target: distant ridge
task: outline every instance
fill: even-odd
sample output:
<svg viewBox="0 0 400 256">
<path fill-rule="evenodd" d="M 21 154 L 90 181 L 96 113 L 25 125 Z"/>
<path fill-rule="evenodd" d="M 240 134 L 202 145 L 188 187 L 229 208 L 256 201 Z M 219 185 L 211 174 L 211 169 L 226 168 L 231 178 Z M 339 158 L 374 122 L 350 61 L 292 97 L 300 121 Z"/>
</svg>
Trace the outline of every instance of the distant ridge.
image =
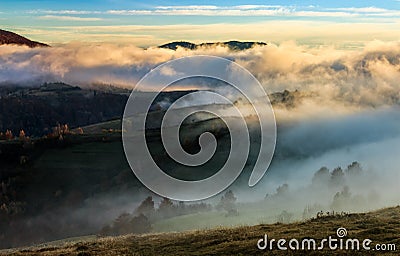
<svg viewBox="0 0 400 256">
<path fill-rule="evenodd" d="M 159 48 L 164 48 L 173 50 L 177 50 L 178 47 L 180 47 L 191 50 L 194 50 L 200 47 L 205 47 L 222 46 L 227 47 L 231 50 L 237 51 L 249 49 L 255 46 L 260 45 L 258 46 L 263 46 L 267 45 L 266 43 L 262 42 L 245 42 L 237 41 L 217 42 L 207 43 L 195 44 L 190 42 L 182 41 L 175 41 L 177 42 L 173 42 L 165 44 L 159 46 Z"/>
<path fill-rule="evenodd" d="M 8 44 L 23 45 L 33 48 L 36 47 L 49 47 L 49 45 L 42 43 L 34 41 L 32 41 L 24 37 L 12 32 L 0 29 L 0 45 Z"/>
</svg>

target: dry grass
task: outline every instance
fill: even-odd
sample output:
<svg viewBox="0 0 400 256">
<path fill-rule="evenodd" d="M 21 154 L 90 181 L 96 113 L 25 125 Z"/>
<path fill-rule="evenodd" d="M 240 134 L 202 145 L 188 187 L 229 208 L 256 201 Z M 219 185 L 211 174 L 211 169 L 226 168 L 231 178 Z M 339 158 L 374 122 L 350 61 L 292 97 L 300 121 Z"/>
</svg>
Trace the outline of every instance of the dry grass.
<svg viewBox="0 0 400 256">
<path fill-rule="evenodd" d="M 326 251 L 280 251 L 276 249 L 271 251 L 259 251 L 255 243 L 266 234 L 271 238 L 278 239 L 282 238 L 291 239 L 313 238 L 318 241 L 329 236 L 335 236 L 338 227 L 345 227 L 348 231 L 347 238 L 372 239 L 372 245 L 378 244 L 396 244 L 397 251 L 385 253 L 385 255 L 399 255 L 400 237 L 400 206 L 364 214 L 353 214 L 342 217 L 325 217 L 297 223 L 284 224 L 259 225 L 250 227 L 222 228 L 210 230 L 175 233 L 164 233 L 138 236 L 132 235 L 101 238 L 72 243 L 65 243 L 61 245 L 51 245 L 4 251 L 5 254 L 18 255 L 138 255 L 260 255 L 382 255 L 376 251 Z"/>
</svg>

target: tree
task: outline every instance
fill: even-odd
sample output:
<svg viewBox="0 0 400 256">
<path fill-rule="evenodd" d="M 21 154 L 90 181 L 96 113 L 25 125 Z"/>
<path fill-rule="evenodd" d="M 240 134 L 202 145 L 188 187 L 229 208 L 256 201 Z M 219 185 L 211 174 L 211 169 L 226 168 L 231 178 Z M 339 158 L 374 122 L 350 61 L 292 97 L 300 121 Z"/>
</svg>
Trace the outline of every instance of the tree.
<svg viewBox="0 0 400 256">
<path fill-rule="evenodd" d="M 151 224 L 149 220 L 145 215 L 141 214 L 139 216 L 133 217 L 131 221 L 130 220 L 131 231 L 132 233 L 139 234 L 147 233 L 147 232 L 151 231 Z"/>
<path fill-rule="evenodd" d="M 10 130 L 6 130 L 5 136 L 6 140 L 12 140 L 14 138 L 13 135 L 12 131 Z"/>
<path fill-rule="evenodd" d="M 326 167 L 321 167 L 314 175 L 312 179 L 312 184 L 315 185 L 324 185 L 328 184 L 330 177 L 329 169 Z"/>
<path fill-rule="evenodd" d="M 174 216 L 174 206 L 172 201 L 168 198 L 164 197 L 159 206 L 158 211 L 162 217 L 166 218 L 170 218 L 170 217 Z"/>
<path fill-rule="evenodd" d="M 323 207 L 320 205 L 316 203 L 312 205 L 307 205 L 304 210 L 303 213 L 303 220 L 309 219 L 314 216 L 315 216 L 315 214 L 319 212 Z"/>
<path fill-rule="evenodd" d="M 363 171 L 361 165 L 361 164 L 356 161 L 352 163 L 353 164 L 348 165 L 346 172 L 349 176 L 358 176 L 363 173 L 361 172 Z"/>
<path fill-rule="evenodd" d="M 277 216 L 277 222 L 280 223 L 288 223 L 292 221 L 293 215 L 293 214 L 288 212 L 285 210 L 281 212 L 282 213 Z"/>
<path fill-rule="evenodd" d="M 334 169 L 331 174 L 331 181 L 334 186 L 340 186 L 344 184 L 344 173 L 341 167 L 338 167 Z"/>
<path fill-rule="evenodd" d="M 62 134 L 69 134 L 70 133 L 69 128 L 67 124 L 65 124 L 61 126 L 61 130 Z"/>
<path fill-rule="evenodd" d="M 135 215 L 138 215 L 143 214 L 143 215 L 148 217 L 148 218 L 152 217 L 155 211 L 154 202 L 152 197 L 150 196 L 148 196 L 145 200 L 141 202 L 141 203 L 136 209 L 134 212 Z"/>
<path fill-rule="evenodd" d="M 344 186 L 344 187 L 341 192 L 337 192 L 334 197 L 333 200 L 331 207 L 334 210 L 339 211 L 346 210 L 346 208 L 350 205 L 351 195 L 350 191 L 348 186 Z"/>
<path fill-rule="evenodd" d="M 25 133 L 24 130 L 21 129 L 19 135 L 19 139 L 23 141 L 24 139 L 25 141 L 26 135 Z"/>
<path fill-rule="evenodd" d="M 134 217 L 127 213 L 123 213 L 115 219 L 112 225 L 107 225 L 103 227 L 100 231 L 100 235 L 120 235 L 132 233 L 137 234 L 148 233 L 151 229 L 151 224 L 148 218 L 142 214 Z"/>
<path fill-rule="evenodd" d="M 123 213 L 117 217 L 114 221 L 112 227 L 112 234 L 117 235 L 126 234 L 130 233 L 131 229 L 129 224 L 131 219 L 131 215 L 127 213 Z"/>
<path fill-rule="evenodd" d="M 288 194 L 289 189 L 289 185 L 288 184 L 284 184 L 280 186 L 276 189 L 276 196 L 284 196 Z"/>
<path fill-rule="evenodd" d="M 100 236 L 104 236 L 115 235 L 114 233 L 113 235 L 113 227 L 110 225 L 106 225 L 100 230 L 99 234 Z"/>
<path fill-rule="evenodd" d="M 79 134 L 84 134 L 84 130 L 80 127 L 79 127 L 76 129 L 76 133 Z"/>
<path fill-rule="evenodd" d="M 177 215 L 184 215 L 188 213 L 188 211 L 189 213 L 191 208 L 190 207 L 186 207 L 185 203 L 183 201 L 179 201 L 178 205 L 177 206 Z"/>
<path fill-rule="evenodd" d="M 221 200 L 217 206 L 217 209 L 224 209 L 226 212 L 227 210 L 227 216 L 233 216 L 238 215 L 238 212 L 235 204 L 237 199 L 234 194 L 231 190 L 230 190 L 226 192 L 224 196 L 221 197 Z"/>
</svg>

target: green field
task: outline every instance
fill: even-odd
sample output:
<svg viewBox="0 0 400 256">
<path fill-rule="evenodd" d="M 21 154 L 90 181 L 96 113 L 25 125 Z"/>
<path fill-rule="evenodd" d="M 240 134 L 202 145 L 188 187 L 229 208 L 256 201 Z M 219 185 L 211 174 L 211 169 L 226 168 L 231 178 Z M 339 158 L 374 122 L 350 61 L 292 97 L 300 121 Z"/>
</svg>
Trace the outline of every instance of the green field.
<svg viewBox="0 0 400 256">
<path fill-rule="evenodd" d="M 235 227 L 247 225 L 253 225 L 269 223 L 274 223 L 277 221 L 277 217 L 282 211 L 282 209 L 277 207 L 269 208 L 268 205 L 246 203 L 248 204 L 238 205 L 239 216 L 226 216 L 226 211 L 211 211 L 185 215 L 162 220 L 153 224 L 153 232 L 159 232 L 182 231 L 204 229 L 209 229 L 217 227 Z M 301 219 L 301 213 L 299 212 L 295 215 L 296 219 Z"/>
</svg>

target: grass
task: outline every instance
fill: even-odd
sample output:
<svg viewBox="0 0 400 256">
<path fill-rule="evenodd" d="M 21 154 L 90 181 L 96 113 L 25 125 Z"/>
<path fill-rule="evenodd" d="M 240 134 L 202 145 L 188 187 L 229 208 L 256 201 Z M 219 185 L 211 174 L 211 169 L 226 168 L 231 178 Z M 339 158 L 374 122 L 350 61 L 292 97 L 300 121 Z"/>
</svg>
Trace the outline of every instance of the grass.
<svg viewBox="0 0 400 256">
<path fill-rule="evenodd" d="M 400 206 L 368 213 L 352 214 L 342 217 L 325 217 L 302 222 L 287 224 L 264 224 L 253 226 L 244 226 L 232 228 L 220 228 L 208 230 L 153 234 L 147 235 L 131 235 L 115 237 L 97 238 L 60 244 L 54 244 L 11 250 L 2 250 L 3 254 L 16 255 L 145 255 L 259 255 L 267 254 L 272 255 L 379 255 L 383 252 L 371 251 L 348 251 L 338 250 L 332 251 L 328 250 L 320 251 L 280 251 L 276 249 L 269 251 L 260 251 L 256 245 L 258 240 L 266 234 L 271 238 L 278 239 L 282 238 L 291 239 L 313 238 L 318 241 L 329 236 L 335 237 L 336 231 L 339 227 L 345 227 L 348 232 L 347 238 L 356 238 L 361 241 L 366 238 L 373 240 L 371 247 L 378 243 L 383 244 L 393 244 L 400 245 Z M 385 253 L 385 255 L 399 255 L 398 250 Z"/>
<path fill-rule="evenodd" d="M 184 231 L 198 229 L 208 229 L 220 226 L 227 227 L 236 227 L 246 225 L 255 225 L 263 223 L 275 223 L 278 215 L 283 211 L 278 208 L 268 208 L 268 205 L 263 205 L 257 204 L 257 206 L 249 204 L 238 206 L 239 215 L 226 217 L 226 211 L 213 211 L 191 214 L 161 220 L 153 224 L 153 231 L 156 232 Z M 301 213 L 298 214 L 300 219 Z"/>
</svg>

